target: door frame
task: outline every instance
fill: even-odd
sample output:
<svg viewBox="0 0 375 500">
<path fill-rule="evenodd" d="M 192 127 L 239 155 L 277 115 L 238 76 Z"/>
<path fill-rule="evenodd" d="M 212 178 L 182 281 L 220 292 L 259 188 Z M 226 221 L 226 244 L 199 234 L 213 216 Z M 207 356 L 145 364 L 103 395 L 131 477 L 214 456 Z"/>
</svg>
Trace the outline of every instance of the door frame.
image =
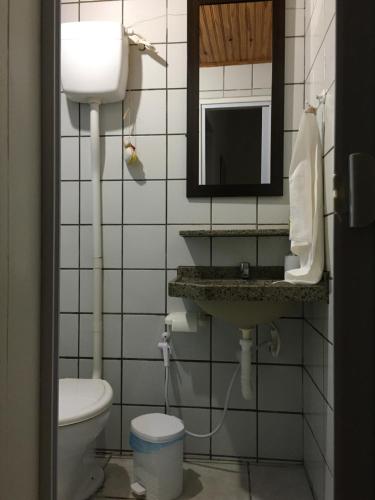
<svg viewBox="0 0 375 500">
<path fill-rule="evenodd" d="M 375 428 L 374 424 L 375 382 L 375 224 L 359 229 L 349 229 L 348 197 L 348 163 L 350 153 L 365 152 L 375 156 L 375 33 L 374 27 L 375 7 L 373 0 L 363 0 L 359 8 L 356 2 L 337 1 L 336 66 L 336 89 L 335 176 L 337 197 L 334 236 L 334 274 L 335 390 L 335 500 L 343 500 L 356 498 L 367 499 L 375 498 L 374 472 L 375 468 Z"/>
<path fill-rule="evenodd" d="M 42 60 L 41 73 L 42 106 L 41 110 L 42 140 L 41 148 L 42 154 L 42 203 L 41 222 L 42 226 L 41 253 L 42 261 L 41 284 L 41 329 L 40 352 L 40 415 L 39 496 L 40 500 L 55 500 L 57 493 L 57 444 L 58 422 L 58 340 L 59 284 L 59 240 L 60 194 L 59 182 L 60 178 L 60 6 L 60 0 L 42 0 L 41 56 Z"/>
</svg>

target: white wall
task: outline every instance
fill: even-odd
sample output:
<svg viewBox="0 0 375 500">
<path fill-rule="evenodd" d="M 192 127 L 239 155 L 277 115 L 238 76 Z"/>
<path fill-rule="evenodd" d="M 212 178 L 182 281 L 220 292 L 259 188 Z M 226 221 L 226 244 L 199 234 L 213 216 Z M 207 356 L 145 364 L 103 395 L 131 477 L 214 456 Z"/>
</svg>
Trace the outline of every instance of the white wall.
<svg viewBox="0 0 375 500">
<path fill-rule="evenodd" d="M 334 432 L 333 425 L 334 406 L 333 397 L 333 370 L 334 348 L 333 313 L 333 296 L 331 291 L 329 305 L 313 305 L 305 308 L 304 341 L 304 458 L 307 471 L 317 500 L 333 500 L 333 480 L 334 476 L 333 447 Z M 333 226 L 334 222 L 333 203 L 334 144 L 335 54 L 335 0 L 306 0 L 305 24 L 306 28 L 305 69 L 305 98 L 313 105 L 317 105 L 316 96 L 324 89 L 328 92 L 325 106 L 319 107 L 318 118 L 323 133 L 324 149 L 324 201 L 326 248 L 326 269 L 330 274 L 330 290 L 333 290 Z M 325 117 L 325 131 L 323 126 Z"/>
<path fill-rule="evenodd" d="M 179 236 L 179 230 L 191 228 L 286 227 L 289 220 L 288 185 L 287 177 L 292 147 L 304 103 L 304 9 L 300 2 L 288 1 L 287 6 L 285 109 L 284 197 L 186 198 L 186 0 L 116 0 L 96 2 L 63 3 L 62 20 L 83 20 L 106 19 L 122 21 L 155 43 L 159 54 L 158 59 L 131 46 L 129 90 L 125 103 L 103 106 L 101 125 L 106 158 L 103 178 L 104 226 L 104 304 L 105 318 L 104 373 L 115 389 L 115 403 L 103 446 L 115 450 L 128 450 L 129 420 L 140 413 L 163 410 L 163 368 L 157 346 L 166 312 L 196 308 L 192 302 L 167 297 L 167 282 L 175 276 L 178 265 L 236 265 L 242 260 L 255 264 L 282 264 L 289 247 L 288 238 L 185 240 Z M 242 399 L 237 385 L 225 427 L 211 440 L 188 440 L 186 451 L 199 454 L 303 461 L 302 404 L 302 309 L 297 307 L 292 316 L 279 320 L 284 351 L 276 364 L 267 352 L 258 355 L 254 370 L 257 397 L 249 403 Z M 67 102 L 62 95 L 62 113 L 61 342 L 61 376 L 89 376 L 91 363 L 91 213 L 87 107 Z M 211 324 L 196 335 L 175 336 L 177 362 L 173 363 L 172 400 L 176 413 L 184 418 L 187 427 L 197 432 L 205 432 L 217 422 L 223 405 L 225 388 L 235 367 L 239 336 L 234 328 L 214 319 Z M 123 161 L 122 141 L 128 132 L 132 134 L 142 165 L 129 167 Z M 265 327 L 259 329 L 258 338 L 263 341 L 267 332 Z M 123 124 L 124 110 L 130 110 Z"/>
<path fill-rule="evenodd" d="M 40 299 L 40 178 L 41 174 L 40 149 L 40 2 L 35 1 L 23 2 L 19 0 L 0 0 L 0 229 L 0 456 L 0 470 L 1 498 L 39 500 L 38 458 L 39 430 L 39 341 L 40 323 L 39 319 Z"/>
</svg>

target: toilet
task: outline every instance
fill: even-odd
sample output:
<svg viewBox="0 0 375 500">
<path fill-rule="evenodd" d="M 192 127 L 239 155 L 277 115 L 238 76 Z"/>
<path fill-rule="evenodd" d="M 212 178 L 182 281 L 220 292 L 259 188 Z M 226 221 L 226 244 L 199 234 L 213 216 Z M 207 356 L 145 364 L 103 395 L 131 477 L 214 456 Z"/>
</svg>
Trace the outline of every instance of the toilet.
<svg viewBox="0 0 375 500">
<path fill-rule="evenodd" d="M 97 463 L 94 456 L 95 440 L 104 428 L 110 415 L 113 396 L 113 391 L 109 383 L 101 379 L 68 379 L 59 380 L 59 408 L 58 431 L 58 500 L 86 500 L 98 490 L 104 481 L 104 471 Z"/>
</svg>

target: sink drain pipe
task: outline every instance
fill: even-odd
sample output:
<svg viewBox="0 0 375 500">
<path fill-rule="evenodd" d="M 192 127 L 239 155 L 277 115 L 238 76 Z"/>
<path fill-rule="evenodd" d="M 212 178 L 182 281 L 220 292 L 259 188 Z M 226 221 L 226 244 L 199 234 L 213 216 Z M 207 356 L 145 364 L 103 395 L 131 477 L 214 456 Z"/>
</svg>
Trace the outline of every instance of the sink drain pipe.
<svg viewBox="0 0 375 500">
<path fill-rule="evenodd" d="M 242 395 L 245 400 L 251 400 L 253 395 L 252 386 L 252 360 L 253 334 L 254 329 L 240 329 L 242 336 L 240 340 L 241 352 L 241 389 Z"/>
</svg>

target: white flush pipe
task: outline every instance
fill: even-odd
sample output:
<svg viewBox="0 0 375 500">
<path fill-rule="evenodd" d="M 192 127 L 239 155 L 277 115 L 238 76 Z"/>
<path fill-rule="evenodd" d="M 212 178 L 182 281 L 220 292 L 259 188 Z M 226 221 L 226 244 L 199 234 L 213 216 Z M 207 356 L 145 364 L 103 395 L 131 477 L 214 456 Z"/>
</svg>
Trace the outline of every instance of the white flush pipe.
<svg viewBox="0 0 375 500">
<path fill-rule="evenodd" d="M 93 251 L 93 367 L 92 378 L 97 379 L 102 378 L 103 336 L 103 320 L 102 316 L 103 302 L 103 270 L 102 233 L 102 207 L 101 184 L 101 159 L 100 142 L 99 119 L 99 103 L 93 101 L 90 105 L 90 124 L 91 146 L 92 184 L 92 204 Z"/>
<path fill-rule="evenodd" d="M 241 387 L 242 395 L 245 400 L 252 400 L 252 361 L 251 361 L 253 341 L 253 329 L 240 329 L 242 336 L 240 340 L 241 352 Z"/>
</svg>

